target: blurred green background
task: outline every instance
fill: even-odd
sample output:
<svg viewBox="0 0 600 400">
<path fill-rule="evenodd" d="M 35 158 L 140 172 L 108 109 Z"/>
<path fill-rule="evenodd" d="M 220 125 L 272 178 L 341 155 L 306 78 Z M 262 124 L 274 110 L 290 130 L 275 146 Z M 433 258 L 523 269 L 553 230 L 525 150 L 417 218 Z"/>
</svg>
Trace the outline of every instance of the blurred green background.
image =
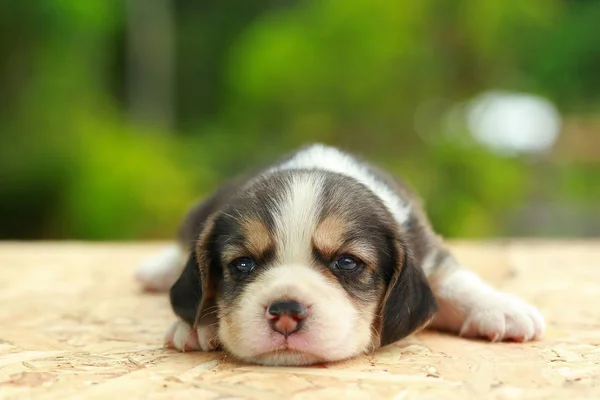
<svg viewBox="0 0 600 400">
<path fill-rule="evenodd" d="M 357 153 L 401 175 L 419 191 L 438 231 L 448 237 L 535 236 L 585 237 L 600 236 L 600 2 L 579 0 L 468 1 L 310 0 L 48 0 L 0 2 L 0 239 L 55 239 L 122 240 L 172 237 L 180 218 L 193 201 L 202 198 L 229 176 L 270 161 L 303 144 L 316 141 L 336 145 Z"/>
</svg>

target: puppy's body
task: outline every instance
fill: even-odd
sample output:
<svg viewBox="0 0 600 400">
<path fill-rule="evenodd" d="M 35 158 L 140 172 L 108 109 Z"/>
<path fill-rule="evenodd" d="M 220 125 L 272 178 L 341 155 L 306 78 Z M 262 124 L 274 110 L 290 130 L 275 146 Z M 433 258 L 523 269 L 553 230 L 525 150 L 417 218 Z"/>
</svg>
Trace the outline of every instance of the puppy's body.
<svg viewBox="0 0 600 400">
<path fill-rule="evenodd" d="M 146 287 L 164 290 L 171 286 L 171 303 L 179 319 L 167 334 L 167 344 L 181 350 L 211 350 L 221 345 L 237 358 L 265 364 L 294 365 L 345 359 L 401 339 L 430 322 L 432 327 L 471 337 L 484 337 L 493 340 L 531 340 L 540 337 L 544 329 L 544 321 L 537 310 L 517 299 L 495 291 L 458 263 L 433 231 L 415 195 L 398 180 L 373 166 L 331 147 L 313 145 L 302 149 L 273 166 L 250 176 L 244 176 L 225 185 L 211 197 L 192 209 L 182 225 L 177 245 L 145 263 L 137 274 Z M 187 254 L 187 263 L 181 260 Z"/>
</svg>

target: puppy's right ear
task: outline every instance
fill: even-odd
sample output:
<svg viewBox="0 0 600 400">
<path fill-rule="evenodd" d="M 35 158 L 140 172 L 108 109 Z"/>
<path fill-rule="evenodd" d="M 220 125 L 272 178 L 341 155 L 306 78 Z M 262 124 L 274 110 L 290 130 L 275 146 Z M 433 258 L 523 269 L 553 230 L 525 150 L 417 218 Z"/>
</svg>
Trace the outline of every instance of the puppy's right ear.
<svg viewBox="0 0 600 400">
<path fill-rule="evenodd" d="M 216 321 L 216 303 L 215 299 L 218 281 L 221 274 L 218 262 L 213 256 L 212 252 L 214 223 L 212 218 L 208 218 L 197 242 L 196 246 L 192 246 L 188 260 L 182 274 L 170 290 L 170 297 L 171 305 L 175 314 L 189 325 L 195 328 L 199 325 L 207 325 Z"/>
<path fill-rule="evenodd" d="M 196 255 L 196 249 L 191 249 L 186 265 L 179 278 L 170 289 L 170 300 L 172 308 L 176 315 L 190 326 L 194 325 L 198 309 L 202 298 L 203 288 Z"/>
</svg>

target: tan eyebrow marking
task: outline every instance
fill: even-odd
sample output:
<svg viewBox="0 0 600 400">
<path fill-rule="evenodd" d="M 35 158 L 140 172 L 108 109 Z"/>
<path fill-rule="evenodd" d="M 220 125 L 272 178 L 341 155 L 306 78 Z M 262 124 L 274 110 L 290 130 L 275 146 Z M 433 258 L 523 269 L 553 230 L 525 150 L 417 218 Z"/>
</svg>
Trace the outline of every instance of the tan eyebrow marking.
<svg viewBox="0 0 600 400">
<path fill-rule="evenodd" d="M 324 258 L 328 259 L 332 258 L 336 255 L 347 254 L 360 258 L 368 267 L 374 267 L 377 261 L 377 251 L 367 239 L 357 239 L 349 241 L 346 238 L 348 230 L 356 228 L 355 224 L 337 215 L 330 215 L 325 218 L 317 227 L 313 236 L 313 245 Z"/>
<path fill-rule="evenodd" d="M 322 220 L 318 225 L 312 237 L 313 246 L 317 248 L 321 254 L 327 258 L 331 257 L 336 253 L 337 253 L 344 243 L 344 233 L 346 232 L 347 222 L 339 216 L 335 215 L 331 215 Z"/>
<path fill-rule="evenodd" d="M 274 247 L 274 243 L 271 234 L 265 224 L 256 219 L 246 219 L 243 224 L 244 235 L 245 239 L 245 244 L 247 248 L 254 256 L 259 257 Z"/>
<path fill-rule="evenodd" d="M 225 263 L 229 263 L 239 257 L 251 257 L 255 259 L 260 259 L 273 250 L 275 244 L 271 234 L 265 224 L 259 220 L 254 218 L 246 218 L 241 221 L 241 229 L 242 241 L 236 240 L 232 242 L 226 241 L 221 252 L 221 258 Z"/>
</svg>

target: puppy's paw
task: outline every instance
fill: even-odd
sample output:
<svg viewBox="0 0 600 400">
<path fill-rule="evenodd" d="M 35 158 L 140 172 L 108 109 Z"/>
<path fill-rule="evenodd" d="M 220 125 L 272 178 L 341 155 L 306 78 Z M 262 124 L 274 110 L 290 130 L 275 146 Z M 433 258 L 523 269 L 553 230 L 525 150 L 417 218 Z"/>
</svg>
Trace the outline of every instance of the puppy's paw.
<svg viewBox="0 0 600 400">
<path fill-rule="evenodd" d="M 176 349 L 183 352 L 188 351 L 214 351 L 219 345 L 219 343 L 217 334 L 218 328 L 216 324 L 204 327 L 201 327 L 195 330 L 193 329 L 187 324 L 181 321 L 176 321 L 170 328 L 165 337 L 165 346 Z"/>
<path fill-rule="evenodd" d="M 512 341 L 521 342 L 539 339 L 545 330 L 545 320 L 537 309 L 521 300 L 509 295 L 497 292 L 492 294 L 488 294 L 475 305 L 471 309 L 461 328 L 460 335 L 464 337 L 479 337 L 486 338 L 492 341 Z"/>
</svg>

